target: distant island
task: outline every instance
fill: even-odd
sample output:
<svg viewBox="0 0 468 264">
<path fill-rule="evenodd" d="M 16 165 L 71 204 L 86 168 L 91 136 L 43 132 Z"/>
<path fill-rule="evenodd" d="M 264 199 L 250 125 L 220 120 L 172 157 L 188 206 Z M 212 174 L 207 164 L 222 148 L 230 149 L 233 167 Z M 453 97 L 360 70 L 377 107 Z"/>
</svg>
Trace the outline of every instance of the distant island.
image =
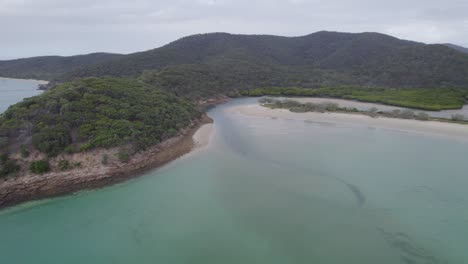
<svg viewBox="0 0 468 264">
<path fill-rule="evenodd" d="M 448 45 L 431 45 L 399 39 L 379 33 L 346 33 L 322 31 L 301 37 L 287 37 L 263 35 L 235 35 L 224 33 L 199 34 L 180 39 L 160 48 L 131 54 L 98 53 L 68 57 L 50 56 L 0 61 L 0 76 L 4 77 L 48 80 L 49 85 L 41 87 L 47 92 L 14 105 L 0 116 L 0 207 L 32 199 L 53 196 L 84 188 L 96 187 L 123 179 L 146 168 L 157 166 L 189 151 L 192 146 L 191 135 L 202 124 L 211 121 L 204 113 L 204 107 L 224 101 L 229 97 L 252 96 L 305 96 L 339 98 L 429 110 L 460 109 L 468 99 L 468 55 Z"/>
</svg>

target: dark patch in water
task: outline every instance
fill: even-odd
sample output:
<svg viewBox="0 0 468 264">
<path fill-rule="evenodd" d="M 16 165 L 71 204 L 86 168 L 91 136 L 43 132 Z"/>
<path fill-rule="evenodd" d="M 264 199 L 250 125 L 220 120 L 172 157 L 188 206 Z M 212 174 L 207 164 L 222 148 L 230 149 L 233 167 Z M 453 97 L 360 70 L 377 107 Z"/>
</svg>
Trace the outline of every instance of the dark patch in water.
<svg viewBox="0 0 468 264">
<path fill-rule="evenodd" d="M 357 200 L 358 206 L 361 207 L 363 206 L 366 200 L 365 196 L 364 195 L 358 187 L 354 185 L 343 181 L 346 186 L 350 189 L 355 196 Z"/>
<path fill-rule="evenodd" d="M 401 255 L 400 257 L 403 263 L 408 264 L 436 264 L 440 263 L 435 256 L 431 255 L 429 252 L 422 248 L 415 246 L 411 238 L 406 234 L 402 232 L 396 232 L 394 233 L 386 231 L 380 227 L 375 228 L 382 234 L 384 238 L 391 247 L 396 249 L 400 251 Z"/>
</svg>

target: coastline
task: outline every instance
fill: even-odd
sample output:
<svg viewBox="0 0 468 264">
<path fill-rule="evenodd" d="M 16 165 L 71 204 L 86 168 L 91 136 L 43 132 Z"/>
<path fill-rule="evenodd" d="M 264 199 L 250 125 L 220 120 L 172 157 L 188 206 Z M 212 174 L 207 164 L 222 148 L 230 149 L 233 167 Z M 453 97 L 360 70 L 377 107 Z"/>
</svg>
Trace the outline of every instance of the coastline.
<svg viewBox="0 0 468 264">
<path fill-rule="evenodd" d="M 297 120 L 306 122 L 329 123 L 339 124 L 347 126 L 358 126 L 374 128 L 378 128 L 408 133 L 442 136 L 465 140 L 468 140 L 468 126 L 459 124 L 433 121 L 424 121 L 393 118 L 382 117 L 374 118 L 362 114 L 342 113 L 331 113 L 333 112 L 321 113 L 313 112 L 297 113 L 291 112 L 286 109 L 272 109 L 256 104 L 254 105 L 234 106 L 228 111 L 248 116 L 267 118 L 276 118 Z"/>
<path fill-rule="evenodd" d="M 428 114 L 429 116 L 437 118 L 450 118 L 454 114 L 462 114 L 468 117 L 468 104 L 465 104 L 462 108 L 456 109 L 448 109 L 437 111 L 419 109 L 397 106 L 392 105 L 373 102 L 369 102 L 349 99 L 338 98 L 318 97 L 292 97 L 286 96 L 284 97 L 278 97 L 281 99 L 289 99 L 303 103 L 313 103 L 317 104 L 324 103 L 337 103 L 340 107 L 349 108 L 356 108 L 360 110 L 368 110 L 374 107 L 378 109 L 379 111 L 390 112 L 394 110 L 401 110 L 399 111 L 409 110 L 415 113 L 419 113 L 423 112 Z"/>
<path fill-rule="evenodd" d="M 41 175 L 28 174 L 21 177 L 11 178 L 0 182 L 0 209 L 13 206 L 24 202 L 67 195 L 82 190 L 99 188 L 117 183 L 140 176 L 143 172 L 160 167 L 190 152 L 195 149 L 197 145 L 194 136 L 199 129 L 205 125 L 214 122 L 205 113 L 201 118 L 175 136 L 156 145 L 143 152 L 138 153 L 131 158 L 128 163 L 112 162 L 108 165 L 103 165 L 99 162 L 91 167 L 84 166 L 74 170 L 68 171 L 56 171 Z M 203 131 L 201 138 L 209 138 L 209 133 Z M 87 159 L 93 155 L 91 152 Z"/>
<path fill-rule="evenodd" d="M 0 80 L 11 80 L 22 81 L 35 82 L 39 85 L 45 85 L 49 84 L 49 81 L 44 80 L 28 79 L 15 78 L 5 77 L 0 77 Z"/>
</svg>

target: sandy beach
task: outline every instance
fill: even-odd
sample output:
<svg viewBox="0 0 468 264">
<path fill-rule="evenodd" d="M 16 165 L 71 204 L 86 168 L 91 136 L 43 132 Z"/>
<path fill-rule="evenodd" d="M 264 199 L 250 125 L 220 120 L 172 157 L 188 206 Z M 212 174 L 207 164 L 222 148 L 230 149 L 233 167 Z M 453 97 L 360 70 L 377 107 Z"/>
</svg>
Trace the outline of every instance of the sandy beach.
<svg viewBox="0 0 468 264">
<path fill-rule="evenodd" d="M 0 77 L 0 80 L 12 80 L 21 81 L 34 82 L 38 84 L 39 85 L 44 85 L 49 83 L 49 81 L 43 80 L 27 79 L 18 79 L 14 78 Z"/>
<path fill-rule="evenodd" d="M 269 118 L 294 119 L 294 120 L 303 121 L 339 124 L 347 126 L 361 126 L 399 131 L 401 132 L 422 134 L 453 137 L 459 139 L 468 140 L 468 125 L 430 121 L 423 121 L 381 117 L 375 118 L 359 114 L 335 113 L 318 113 L 314 112 L 300 113 L 295 113 L 285 109 L 272 109 L 256 104 L 250 105 L 240 105 L 231 107 L 226 111 L 231 111 L 234 113 L 250 116 Z"/>
<path fill-rule="evenodd" d="M 203 125 L 197 130 L 193 136 L 193 138 L 194 144 L 196 148 L 201 148 L 208 145 L 210 141 L 210 138 L 213 132 L 213 125 L 212 123 L 208 123 Z"/>
</svg>

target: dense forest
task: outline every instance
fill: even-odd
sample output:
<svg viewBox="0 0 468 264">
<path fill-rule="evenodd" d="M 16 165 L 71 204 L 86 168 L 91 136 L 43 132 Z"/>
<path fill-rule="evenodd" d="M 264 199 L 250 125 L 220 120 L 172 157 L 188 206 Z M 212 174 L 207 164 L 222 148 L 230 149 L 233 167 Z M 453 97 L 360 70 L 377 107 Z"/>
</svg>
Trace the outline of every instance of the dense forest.
<svg viewBox="0 0 468 264">
<path fill-rule="evenodd" d="M 262 35 L 235 35 L 224 33 L 217 33 L 194 35 L 180 39 L 160 48 L 142 52 L 119 56 L 102 61 L 94 60 L 77 67 L 65 67 L 66 72 L 53 68 L 47 70 L 46 63 L 37 71 L 48 71 L 49 80 L 68 81 L 78 77 L 109 76 L 138 78 L 146 71 L 145 78 L 160 84 L 175 83 L 179 85 L 178 89 L 192 90 L 202 86 L 205 91 L 199 94 L 212 94 L 221 91 L 229 93 L 248 88 L 263 86 L 299 86 L 304 88 L 326 86 L 352 85 L 365 87 L 426 88 L 454 87 L 468 89 L 468 56 L 444 45 L 431 45 L 403 40 L 377 33 L 344 33 L 323 31 L 300 37 L 285 37 Z M 11 67 L 15 61 L 5 61 L 0 63 L 0 76 L 19 76 L 24 72 L 35 71 L 30 68 Z M 147 72 L 152 72 L 154 76 L 149 76 Z M 197 94 L 198 90 L 192 93 Z"/>
<path fill-rule="evenodd" d="M 50 80 L 61 74 L 71 71 L 82 66 L 105 62 L 123 56 L 118 54 L 104 53 L 95 53 L 91 54 L 65 57 L 59 56 L 46 56 L 20 59 L 3 61 L 0 61 L 0 77 L 6 77 L 27 79 Z"/>
<path fill-rule="evenodd" d="M 467 48 L 453 44 L 447 43 L 443 45 L 445 45 L 446 46 L 461 52 L 466 53 L 468 54 L 468 48 Z"/>
<path fill-rule="evenodd" d="M 33 151 L 39 151 L 49 158 L 54 157 L 61 153 L 69 153 L 87 151 L 94 148 L 107 148 L 131 145 L 131 150 L 121 155 L 130 155 L 162 141 L 175 135 L 181 129 L 186 127 L 194 120 L 200 117 L 200 111 L 190 102 L 138 82 L 134 80 L 111 78 L 87 78 L 60 85 L 40 95 L 26 99 L 12 106 L 0 116 L 0 175 L 6 175 L 18 169 L 15 165 L 14 159 L 8 156 L 9 153 L 21 153 L 21 157 L 26 157 Z M 43 160 L 31 162 L 31 171 L 35 171 L 39 167 L 47 168 Z"/>
</svg>

